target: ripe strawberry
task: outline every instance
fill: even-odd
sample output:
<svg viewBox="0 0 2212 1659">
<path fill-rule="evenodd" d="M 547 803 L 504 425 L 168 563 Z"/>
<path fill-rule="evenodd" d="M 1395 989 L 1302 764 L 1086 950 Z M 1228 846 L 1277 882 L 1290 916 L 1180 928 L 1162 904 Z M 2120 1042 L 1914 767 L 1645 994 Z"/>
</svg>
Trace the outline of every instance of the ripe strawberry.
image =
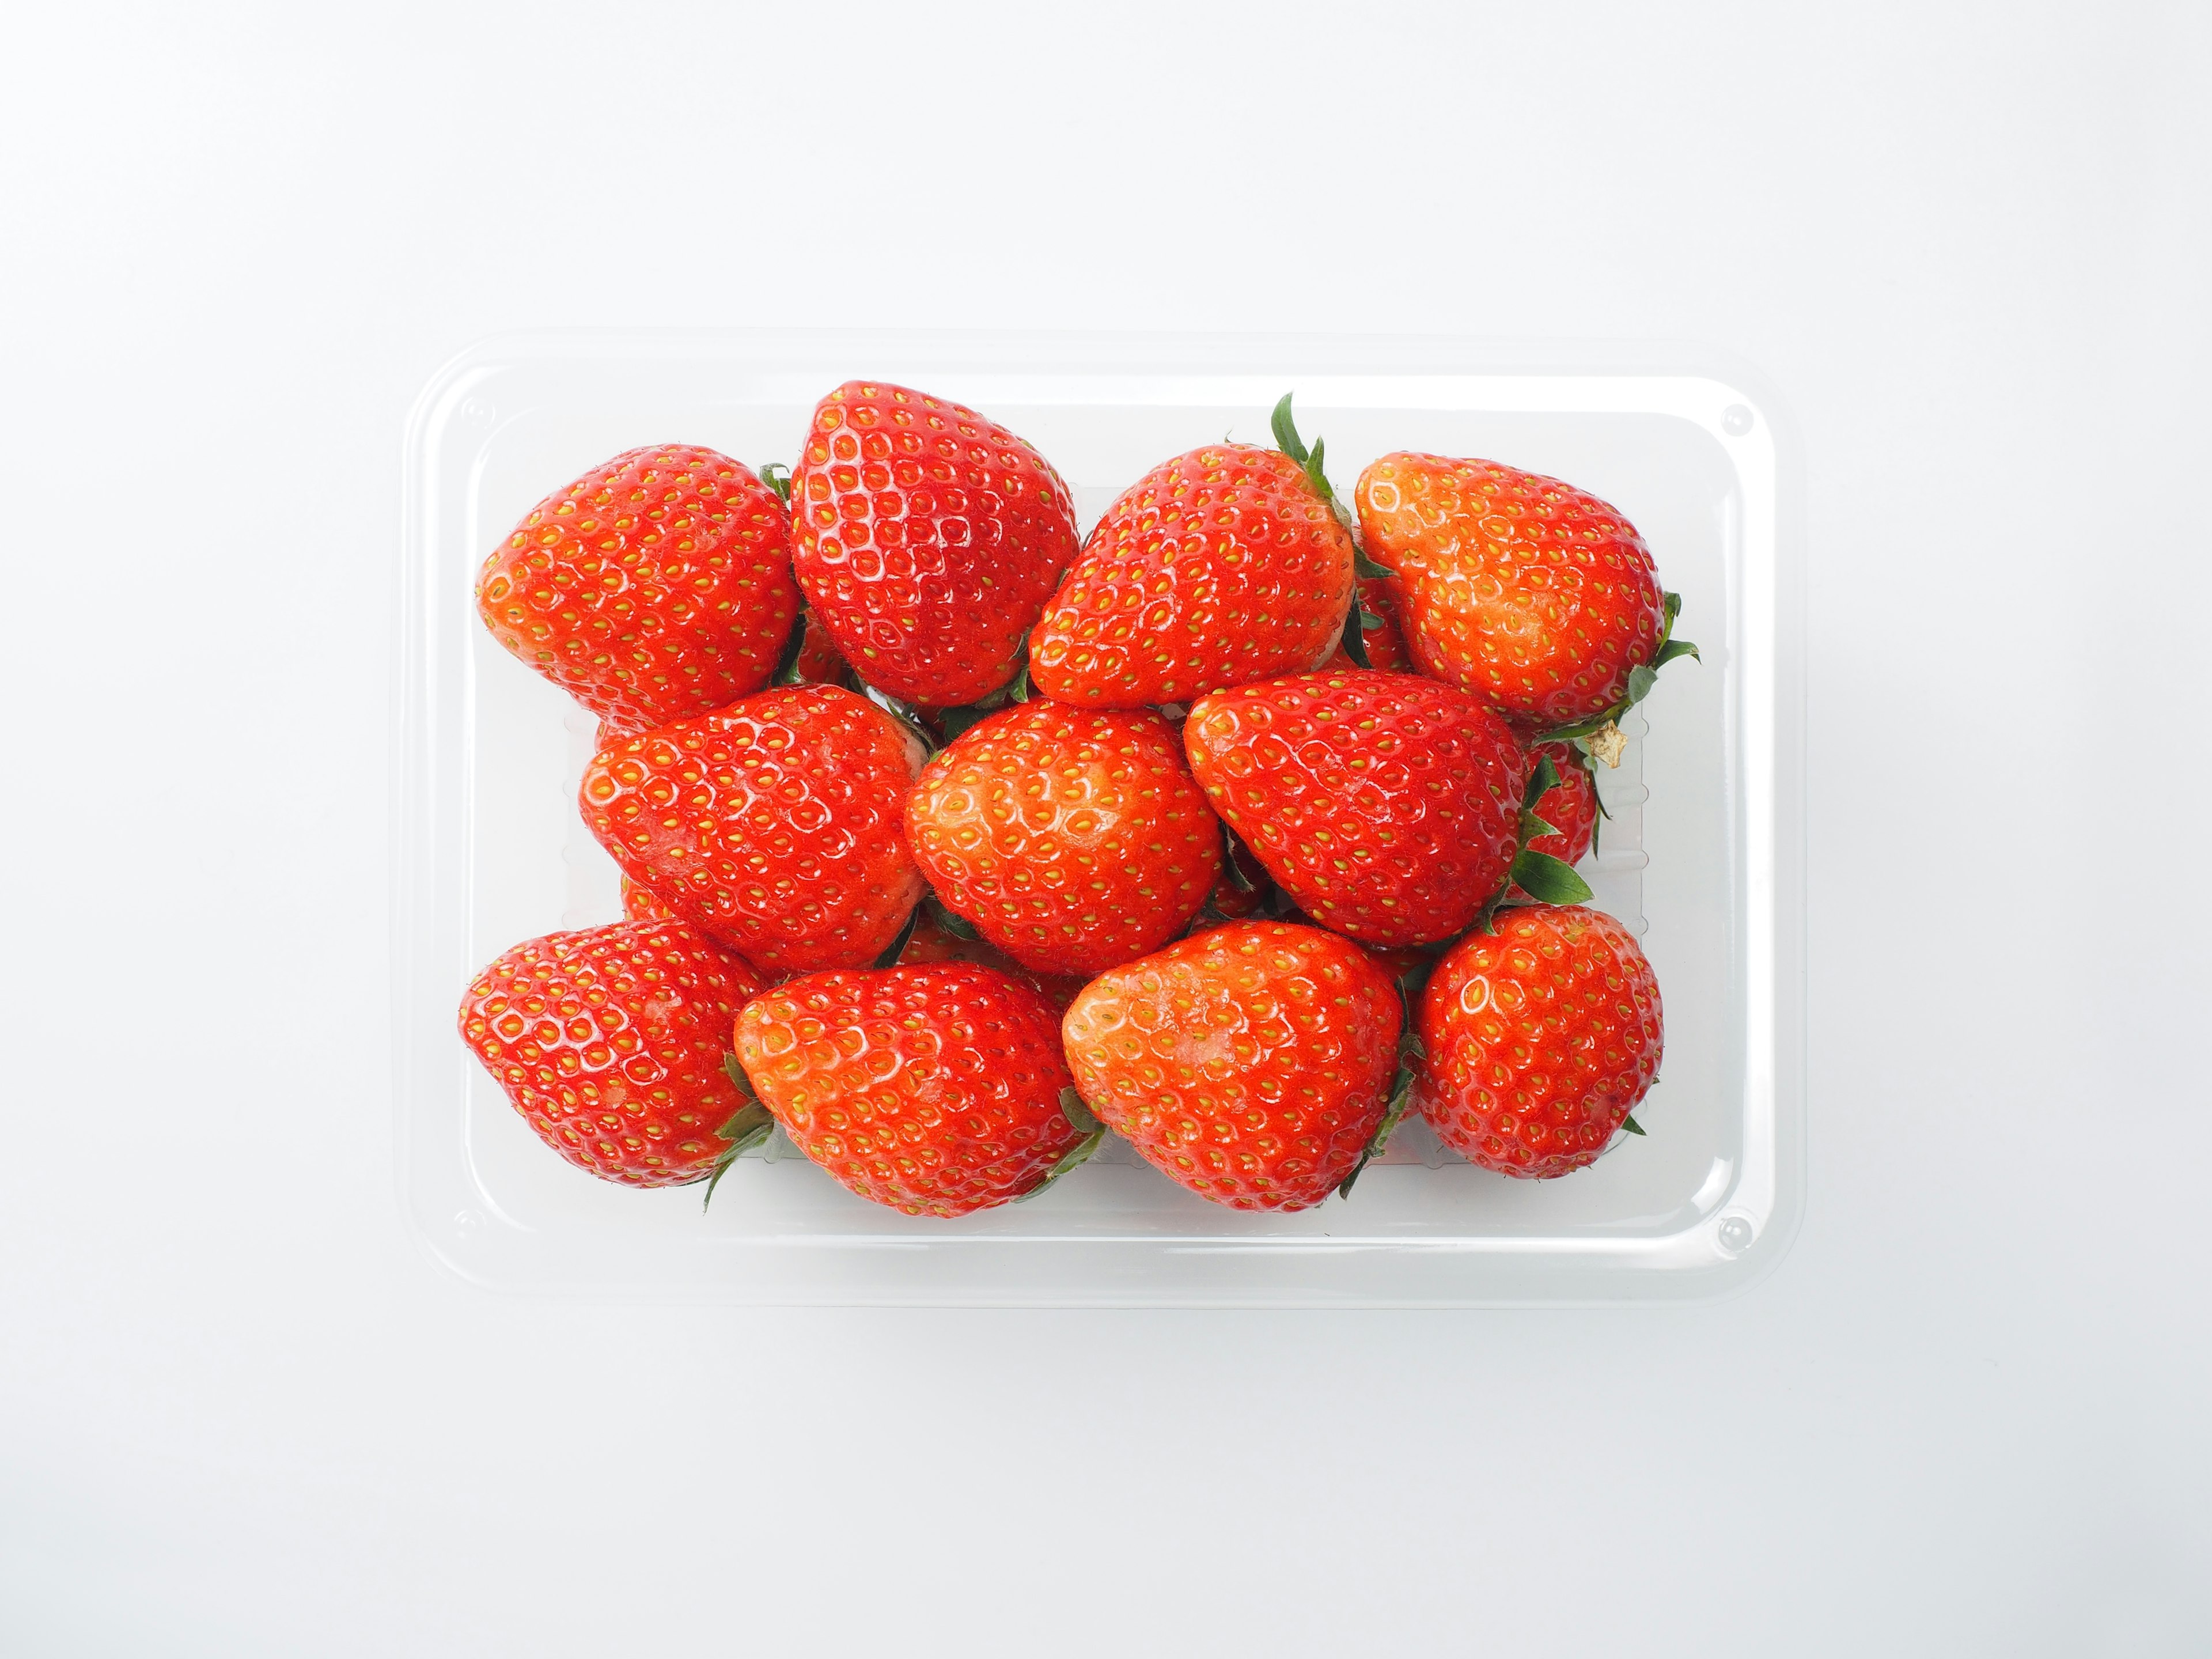
<svg viewBox="0 0 2212 1659">
<path fill-rule="evenodd" d="M 921 763 L 921 745 L 902 724 L 866 700 L 839 687 L 802 685 L 773 689 L 707 715 L 603 744 L 585 771 L 579 801 L 586 823 L 628 876 L 716 939 L 764 969 L 797 971 L 868 963 L 893 942 L 924 888 L 902 836 L 904 798 Z"/>
<path fill-rule="evenodd" d="M 906 835 L 918 864 L 946 906 L 1018 962 L 1042 972 L 1089 975 L 1146 954 L 1181 933 L 1221 875 L 1221 833 L 1169 724 L 1151 711 L 1079 710 L 1038 698 L 992 714 L 966 731 L 927 764 L 907 805 Z"/>
<path fill-rule="evenodd" d="M 1664 1043 L 1659 989 L 1644 955 L 1625 927 L 1603 912 L 1577 906 L 1531 905 L 1499 910 L 1492 933 L 1471 933 L 1442 957 L 1421 1000 L 1417 1024 L 1425 1058 L 1414 1081 L 1413 1102 L 1444 1142 L 1481 1167 L 1518 1176 L 1551 1177 L 1583 1167 L 1597 1158 L 1656 1079 Z"/>
<path fill-rule="evenodd" d="M 1530 757 L 1550 757 L 1560 781 L 1540 796 L 1533 807 L 1537 816 L 1553 826 L 1552 831 L 1535 836 L 1528 842 L 1530 849 L 1547 854 L 1571 866 L 1592 851 L 1600 808 L 1589 758 L 1570 741 L 1556 741 L 1536 745 Z"/>
<path fill-rule="evenodd" d="M 789 552 L 788 515 L 778 495 L 748 467 L 710 449 L 675 444 L 628 451 L 545 498 L 484 562 L 475 589 L 479 614 L 506 650 L 568 691 L 584 707 L 622 730 L 638 731 L 717 708 L 767 684 L 799 608 Z"/>
<path fill-rule="evenodd" d="M 1183 733 L 1193 770 L 1213 807 L 1251 848 L 1279 886 L 1319 923 L 1369 943 L 1390 946 L 1440 940 L 1466 929 L 1503 885 L 1514 862 L 1528 763 L 1506 723 L 1467 692 L 1427 678 L 1355 669 L 1294 676 L 1204 697 L 1192 709 Z"/>
<path fill-rule="evenodd" d="M 1072 1081 L 1060 1050 L 1058 1013 L 1039 994 L 988 968 L 965 962 L 802 975 L 750 1002 L 737 1023 L 737 1054 L 761 1100 L 800 1150 L 859 1196 L 910 1212 L 954 1218 L 1026 1195 L 1096 1147 L 1097 1137 L 1077 1128 L 1060 1103 Z"/>
<path fill-rule="evenodd" d="M 1062 1024 L 1067 1054 L 1080 1094 L 1093 1112 L 1172 1179 L 1207 1198 L 1240 1209 L 1290 1211 L 1319 1204 L 1354 1170 L 1384 1117 L 1401 1022 L 1401 1000 L 1392 980 L 1355 945 L 1321 930 L 1276 922 L 1236 922 L 1216 927 L 1100 976 L 1075 998 Z"/>
<path fill-rule="evenodd" d="M 852 671 L 835 645 L 821 619 L 810 610 L 805 615 L 805 632 L 792 671 L 793 682 L 847 685 Z"/>
<path fill-rule="evenodd" d="M 1056 1012 L 1063 1012 L 1086 981 L 1080 977 L 1040 973 L 1024 967 L 981 936 L 954 931 L 969 925 L 948 915 L 939 906 L 926 903 L 898 958 L 898 965 L 918 965 L 944 962 L 968 962 L 988 967 L 1039 993 Z"/>
<path fill-rule="evenodd" d="M 1359 601 L 1371 625 L 1362 626 L 1361 641 L 1368 660 L 1364 665 L 1378 671 L 1418 673 L 1395 617 L 1395 601 L 1389 593 L 1389 578 L 1363 575 L 1355 579 Z M 1327 669 L 1356 668 L 1364 665 L 1355 661 L 1341 643 L 1322 666 Z"/>
<path fill-rule="evenodd" d="M 1223 443 L 1190 452 L 1153 468 L 1109 507 L 1030 637 L 1030 675 L 1037 687 L 1060 702 L 1091 707 L 1127 708 L 1192 700 L 1210 691 L 1311 668 L 1327 659 L 1340 635 L 1352 589 L 1354 550 L 1350 535 L 1300 463 L 1279 452 Z"/>
<path fill-rule="evenodd" d="M 523 1116 L 549 1146 L 575 1166 L 602 1178 L 638 1187 L 676 1186 L 707 1178 L 770 1126 L 725 1073 L 731 1028 L 741 1007 L 767 985 L 749 966 L 681 921 L 641 921 L 548 935 L 513 947 L 482 971 L 462 1000 L 460 1034 Z"/>
<path fill-rule="evenodd" d="M 1006 684 L 1017 673 L 1024 638 L 1077 551 L 1079 540 L 1070 495 L 1059 476 L 1028 442 L 969 409 L 897 386 L 852 380 L 819 403 L 793 482 L 794 560 L 798 580 L 839 651 L 867 684 L 904 701 L 937 707 L 970 704 Z"/>
<path fill-rule="evenodd" d="M 1565 483 L 1491 462 L 1400 452 L 1382 457 L 1363 472 L 1355 492 L 1365 553 L 1396 574 L 1389 583 L 1407 647 L 1421 672 L 1458 684 L 1538 731 L 1603 725 L 1649 690 L 1650 671 L 1694 647 L 1668 645 L 1675 604 L 1660 588 L 1650 554 L 1633 526 L 1607 503 Z"/>
</svg>

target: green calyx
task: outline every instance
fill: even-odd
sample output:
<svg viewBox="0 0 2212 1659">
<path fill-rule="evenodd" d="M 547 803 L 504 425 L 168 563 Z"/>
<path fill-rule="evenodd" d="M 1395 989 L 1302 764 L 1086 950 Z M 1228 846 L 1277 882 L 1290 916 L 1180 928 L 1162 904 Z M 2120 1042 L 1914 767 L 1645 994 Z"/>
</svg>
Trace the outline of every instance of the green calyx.
<svg viewBox="0 0 2212 1659">
<path fill-rule="evenodd" d="M 1637 665 L 1629 671 L 1624 696 L 1605 711 L 1583 720 L 1541 734 L 1534 742 L 1575 740 L 1586 754 L 1594 750 L 1586 741 L 1617 724 L 1630 710 L 1646 698 L 1655 685 L 1658 671 L 1672 661 L 1685 656 L 1703 661 L 1697 645 L 1673 636 L 1681 607 L 1680 595 L 1669 592 L 1663 595 L 1663 617 L 1658 648 L 1648 663 Z"/>
<path fill-rule="evenodd" d="M 776 1129 L 775 1121 L 758 1097 L 734 1052 L 726 1052 L 722 1068 L 745 1103 L 715 1131 L 716 1136 L 730 1143 L 714 1161 L 702 1195 L 702 1212 L 710 1205 L 715 1188 L 732 1164 L 745 1152 L 766 1142 Z"/>
<path fill-rule="evenodd" d="M 1108 1132 L 1074 1087 L 1062 1087 L 1058 1097 L 1062 1114 L 1081 1138 L 1055 1162 L 1040 1182 L 1014 1200 L 1021 1203 L 1036 1196 L 1071 1170 L 1088 1161 L 1100 1149 Z"/>
<path fill-rule="evenodd" d="M 759 467 L 757 475 L 763 483 L 774 491 L 787 508 L 790 503 L 792 487 L 789 469 L 780 463 L 769 462 Z"/>
</svg>

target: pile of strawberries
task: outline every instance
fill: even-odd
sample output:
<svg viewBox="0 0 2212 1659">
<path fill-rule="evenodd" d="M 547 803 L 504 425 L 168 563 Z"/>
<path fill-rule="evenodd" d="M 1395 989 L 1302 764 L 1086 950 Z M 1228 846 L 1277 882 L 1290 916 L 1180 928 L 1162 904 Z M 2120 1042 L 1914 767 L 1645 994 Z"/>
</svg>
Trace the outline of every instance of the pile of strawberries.
<svg viewBox="0 0 2212 1659">
<path fill-rule="evenodd" d="M 1080 537 L 1065 483 L 1031 445 L 972 410 L 889 383 L 848 382 L 820 401 L 791 472 L 682 445 L 629 451 L 545 498 L 484 562 L 476 597 L 499 642 L 600 719 L 580 810 L 623 872 L 625 921 L 526 941 L 484 968 L 462 1001 L 461 1035 L 545 1143 L 583 1170 L 637 1187 L 709 1181 L 773 1132 L 867 1200 L 947 1218 L 1031 1195 L 1088 1158 L 1109 1129 L 1192 1192 L 1238 1209 L 1300 1210 L 1345 1192 L 1409 1109 L 1475 1164 L 1522 1176 L 1563 1175 L 1598 1158 L 1653 1083 L 1662 1052 L 1661 999 L 1643 951 L 1572 870 L 1598 831 L 1592 760 L 1618 764 L 1620 718 L 1686 644 L 1638 532 L 1607 503 L 1567 484 L 1492 462 L 1398 452 L 1366 468 L 1347 510 L 1279 404 L 1273 449 L 1219 442 L 1163 461 Z"/>
</svg>

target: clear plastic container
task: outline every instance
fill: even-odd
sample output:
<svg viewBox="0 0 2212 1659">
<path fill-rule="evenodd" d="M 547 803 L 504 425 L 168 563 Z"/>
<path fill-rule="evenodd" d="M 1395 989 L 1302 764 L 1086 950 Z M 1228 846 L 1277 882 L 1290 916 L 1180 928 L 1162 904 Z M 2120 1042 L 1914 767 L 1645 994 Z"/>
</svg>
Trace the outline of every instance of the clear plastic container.
<svg viewBox="0 0 2212 1659">
<path fill-rule="evenodd" d="M 661 1300 L 927 1304 L 1443 1306 L 1577 1304 L 1711 1297 L 1750 1282 L 1787 1249 L 1802 1200 L 1801 632 L 1774 402 L 1740 366 L 1620 347 L 1528 349 L 1453 340 L 635 331 L 505 336 L 464 352 L 426 387 L 407 433 L 404 616 L 398 702 L 394 962 L 398 1168 L 404 1207 L 429 1253 L 470 1282 L 503 1291 Z M 542 1146 L 457 1038 L 454 1010 L 476 968 L 523 938 L 619 918 L 616 869 L 582 827 L 574 802 L 592 726 L 565 696 L 505 655 L 476 619 L 471 585 L 483 553 L 545 492 L 623 448 L 680 439 L 759 463 L 793 460 L 813 402 L 854 376 L 890 379 L 978 407 L 1035 442 L 1069 481 L 1085 526 L 1153 462 L 1224 435 L 1265 444 L 1273 403 L 1292 390 L 1303 432 L 1322 437 L 1340 491 L 1378 454 L 1402 447 L 1502 460 L 1570 480 L 1621 507 L 1644 533 L 1705 659 L 1670 665 L 1641 712 L 1623 765 L 1600 783 L 1612 813 L 1589 875 L 1599 902 L 1638 932 L 1662 982 L 1668 1041 L 1661 1081 L 1637 1113 L 1648 1135 L 1625 1138 L 1591 1169 L 1555 1182 L 1519 1182 L 1469 1167 L 1412 1121 L 1350 1198 L 1287 1217 L 1231 1212 L 1184 1192 L 1116 1145 L 1034 1200 L 948 1223 L 868 1206 L 793 1154 L 741 1160 L 702 1215 L 698 1188 L 628 1191 L 577 1172 Z"/>
</svg>

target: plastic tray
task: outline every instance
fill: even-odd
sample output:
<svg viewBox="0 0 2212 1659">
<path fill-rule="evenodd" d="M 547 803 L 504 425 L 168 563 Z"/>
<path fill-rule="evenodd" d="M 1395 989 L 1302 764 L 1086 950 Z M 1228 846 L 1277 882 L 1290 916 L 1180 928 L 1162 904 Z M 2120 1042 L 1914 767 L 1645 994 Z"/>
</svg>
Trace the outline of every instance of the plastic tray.
<svg viewBox="0 0 2212 1659">
<path fill-rule="evenodd" d="M 405 1213 L 432 1255 L 471 1283 L 507 1291 L 748 1303 L 1111 1305 L 1552 1305 L 1709 1297 L 1746 1284 L 1787 1249 L 1802 1204 L 1800 702 L 1796 589 L 1783 553 L 1783 459 L 1772 401 L 1741 368 L 1622 348 L 1513 349 L 1462 340 L 617 331 L 496 337 L 463 353 L 425 388 L 407 433 L 394 944 L 398 1174 Z M 1671 666 L 1644 707 L 1623 766 L 1601 786 L 1613 812 L 1590 875 L 1599 902 L 1638 930 L 1663 988 L 1668 1053 L 1633 1137 L 1587 1170 L 1553 1182 L 1517 1182 L 1465 1165 L 1413 1123 L 1350 1199 L 1282 1218 L 1232 1212 L 1195 1199 L 1115 1146 L 1036 1200 L 948 1224 L 869 1206 L 797 1157 L 741 1161 L 702 1215 L 698 1188 L 636 1193 L 593 1181 L 547 1152 L 464 1049 L 453 1028 L 459 995 L 478 965 L 522 938 L 618 918 L 616 871 L 580 825 L 574 799 L 592 727 L 564 696 L 507 658 L 476 621 L 471 585 L 483 553 L 545 491 L 625 447 L 682 439 L 750 461 L 792 460 L 813 401 L 843 379 L 865 375 L 908 383 L 981 409 L 1033 441 L 1069 480 L 1085 526 L 1150 464 L 1224 435 L 1267 443 L 1268 409 L 1288 389 L 1342 490 L 1376 454 L 1403 447 L 1499 459 L 1569 479 L 1620 506 L 1644 532 L 1705 660 Z"/>
</svg>

